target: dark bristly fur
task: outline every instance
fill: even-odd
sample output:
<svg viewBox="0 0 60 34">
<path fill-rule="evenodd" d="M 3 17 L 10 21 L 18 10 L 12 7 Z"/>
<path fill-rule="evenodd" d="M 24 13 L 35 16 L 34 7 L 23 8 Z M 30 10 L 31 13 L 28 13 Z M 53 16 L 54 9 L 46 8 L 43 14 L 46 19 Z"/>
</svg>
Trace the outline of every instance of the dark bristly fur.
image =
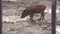
<svg viewBox="0 0 60 34">
<path fill-rule="evenodd" d="M 23 18 L 29 15 L 30 15 L 30 20 L 33 20 L 33 15 L 37 13 L 40 13 L 41 14 L 41 18 L 40 16 L 39 20 L 44 20 L 44 11 L 46 8 L 46 6 L 44 5 L 33 5 L 31 6 L 26 8 L 22 13 L 21 19 L 22 18 Z"/>
</svg>

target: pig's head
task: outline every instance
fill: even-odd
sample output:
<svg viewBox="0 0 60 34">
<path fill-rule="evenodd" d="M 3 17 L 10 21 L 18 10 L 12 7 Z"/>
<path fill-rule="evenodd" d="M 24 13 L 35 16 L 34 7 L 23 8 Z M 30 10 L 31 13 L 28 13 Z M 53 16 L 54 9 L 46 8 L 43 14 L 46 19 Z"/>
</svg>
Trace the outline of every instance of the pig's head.
<svg viewBox="0 0 60 34">
<path fill-rule="evenodd" d="M 24 10 L 21 16 L 21 18 L 25 18 L 28 14 L 29 13 L 25 10 Z"/>
</svg>

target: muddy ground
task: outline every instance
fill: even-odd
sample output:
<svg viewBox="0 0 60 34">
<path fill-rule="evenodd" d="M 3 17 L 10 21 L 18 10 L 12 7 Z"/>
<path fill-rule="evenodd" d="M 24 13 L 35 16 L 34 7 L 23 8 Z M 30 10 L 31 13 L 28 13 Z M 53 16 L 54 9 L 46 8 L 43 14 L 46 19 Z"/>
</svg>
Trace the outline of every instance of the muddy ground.
<svg viewBox="0 0 60 34">
<path fill-rule="evenodd" d="M 52 29 L 51 24 L 52 26 L 51 19 L 51 14 L 47 14 L 49 13 L 45 14 L 45 16 L 44 20 L 38 21 L 38 20 L 40 16 L 38 15 L 36 15 L 38 16 L 34 15 L 34 21 L 32 23 L 29 19 L 29 17 L 22 19 L 20 18 L 21 14 L 26 7 L 27 6 L 32 5 L 30 4 L 27 5 L 22 2 L 23 4 L 16 2 L 18 3 L 12 2 L 7 3 L 9 2 L 3 2 L 2 5 L 3 10 L 2 8 L 3 13 L 2 11 L 2 18 L 3 16 L 2 21 L 3 23 L 2 24 L 3 28 L 2 26 L 2 33 L 5 34 L 51 34 L 52 30 L 51 32 Z M 60 26 L 60 18 L 59 20 L 60 16 L 59 17 L 60 14 L 55 15 L 58 17 L 56 19 L 58 20 L 56 22 L 58 23 L 56 24 Z M 60 32 L 58 33 L 56 34 L 59 34 Z"/>
</svg>

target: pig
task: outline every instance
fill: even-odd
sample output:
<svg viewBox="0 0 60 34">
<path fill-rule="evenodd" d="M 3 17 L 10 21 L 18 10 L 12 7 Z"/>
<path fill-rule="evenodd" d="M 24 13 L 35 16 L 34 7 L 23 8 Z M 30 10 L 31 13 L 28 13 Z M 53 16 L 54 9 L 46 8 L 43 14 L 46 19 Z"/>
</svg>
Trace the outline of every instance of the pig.
<svg viewBox="0 0 60 34">
<path fill-rule="evenodd" d="M 30 20 L 34 20 L 33 19 L 34 14 L 38 14 L 38 13 L 42 16 L 37 20 L 44 20 L 44 15 L 45 15 L 44 11 L 46 8 L 46 6 L 44 5 L 32 5 L 28 7 L 22 12 L 21 17 L 21 18 L 25 18 L 26 16 L 30 15 Z"/>
</svg>

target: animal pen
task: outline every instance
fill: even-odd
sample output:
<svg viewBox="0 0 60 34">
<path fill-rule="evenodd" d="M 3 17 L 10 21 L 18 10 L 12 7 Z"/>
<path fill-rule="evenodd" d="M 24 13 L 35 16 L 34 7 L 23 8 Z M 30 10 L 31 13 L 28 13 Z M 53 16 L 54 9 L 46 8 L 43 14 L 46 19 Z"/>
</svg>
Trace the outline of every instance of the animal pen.
<svg viewBox="0 0 60 34">
<path fill-rule="evenodd" d="M 2 2 L 0 2 L 2 4 L 2 9 L 0 11 L 2 10 L 2 22 L 1 25 L 2 25 L 2 34 L 60 34 L 59 28 L 60 29 L 60 18 L 59 17 L 60 17 L 60 1 L 59 0 L 2 0 Z M 24 18 L 21 18 L 21 16 L 25 16 Z M 33 18 L 30 15 L 35 14 L 33 15 Z M 30 18 L 32 18 L 30 21 Z M 42 18 L 39 20 L 39 18 Z M 47 7 L 45 8 L 45 6 Z M 44 14 L 43 16 L 42 14 Z M 45 18 L 43 19 L 43 17 Z M 31 21 L 33 19 L 33 21 Z M 42 5 L 42 6 L 41 5 Z M 1 7 L 1 6 L 0 6 Z M 38 10 L 39 9 L 39 10 Z M 43 9 L 44 9 L 44 10 Z M 27 14 L 27 15 L 26 15 Z M 26 16 L 25 15 L 26 15 Z M 42 17 L 41 16 L 42 16 Z M 1 26 L 0 27 L 1 27 Z"/>
</svg>

